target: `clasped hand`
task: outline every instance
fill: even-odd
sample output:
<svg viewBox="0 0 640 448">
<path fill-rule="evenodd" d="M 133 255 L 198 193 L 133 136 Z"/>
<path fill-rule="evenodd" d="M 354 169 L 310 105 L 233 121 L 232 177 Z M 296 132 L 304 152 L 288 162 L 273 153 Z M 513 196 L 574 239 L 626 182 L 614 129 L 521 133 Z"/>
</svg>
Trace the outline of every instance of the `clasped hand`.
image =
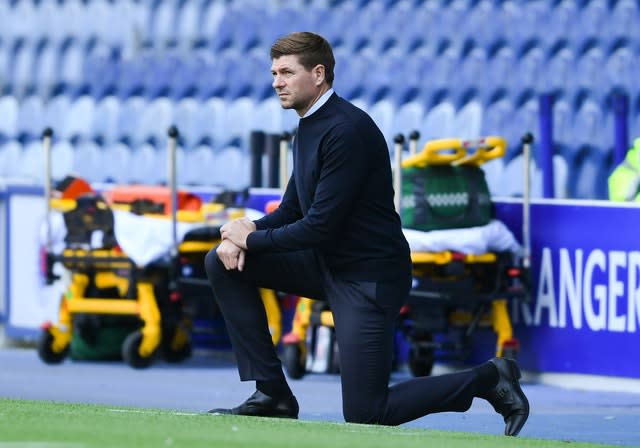
<svg viewBox="0 0 640 448">
<path fill-rule="evenodd" d="M 220 230 L 222 241 L 215 251 L 227 270 L 236 269 L 242 271 L 244 267 L 246 246 L 246 240 L 249 233 L 255 231 L 255 224 L 247 218 L 239 218 L 223 225 Z"/>
</svg>

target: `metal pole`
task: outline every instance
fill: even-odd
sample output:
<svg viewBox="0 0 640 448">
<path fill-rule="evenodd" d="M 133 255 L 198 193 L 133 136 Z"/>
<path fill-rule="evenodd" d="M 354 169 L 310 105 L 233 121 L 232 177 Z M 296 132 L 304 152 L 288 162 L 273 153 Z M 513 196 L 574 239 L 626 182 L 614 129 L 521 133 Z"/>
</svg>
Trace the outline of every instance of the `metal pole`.
<svg viewBox="0 0 640 448">
<path fill-rule="evenodd" d="M 50 222 L 51 202 L 50 204 L 51 196 L 52 173 L 51 166 L 51 153 L 53 130 L 48 126 L 43 132 L 42 137 L 42 141 L 44 152 L 44 167 L 45 171 L 44 184 L 44 195 L 46 206 L 45 205 L 46 214 L 45 218 L 46 234 L 46 251 L 48 254 L 51 250 L 51 226 Z"/>
<path fill-rule="evenodd" d="M 549 94 L 545 94 L 540 96 L 540 108 L 539 123 L 540 129 L 539 160 L 542 173 L 543 183 L 543 197 L 547 198 L 551 198 L 555 197 L 554 187 L 553 158 L 553 95 Z"/>
<path fill-rule="evenodd" d="M 281 133 L 279 151 L 280 149 L 279 160 L 279 180 L 280 178 L 279 186 L 283 194 L 288 182 L 289 173 L 288 166 L 288 162 L 289 144 L 291 136 L 288 132 Z"/>
<path fill-rule="evenodd" d="M 409 138 L 409 155 L 412 156 L 416 154 L 417 152 L 418 143 L 420 136 L 420 135 L 419 131 L 415 130 L 410 133 Z"/>
<path fill-rule="evenodd" d="M 614 122 L 614 166 L 616 166 L 624 161 L 627 152 L 629 148 L 628 123 L 629 107 L 629 99 L 627 95 L 619 93 L 613 96 Z"/>
<path fill-rule="evenodd" d="M 397 134 L 394 139 L 394 161 L 393 170 L 394 174 L 393 178 L 394 198 L 394 204 L 397 213 L 401 214 L 401 199 L 402 177 L 401 173 L 402 155 L 404 140 L 404 136 L 401 134 Z"/>
<path fill-rule="evenodd" d="M 529 269 L 531 265 L 531 252 L 530 229 L 530 172 L 529 167 L 531 155 L 531 145 L 534 139 L 532 133 L 527 133 L 522 138 L 523 159 L 524 171 L 523 175 L 524 181 L 523 208 L 523 266 L 525 269 Z"/>
<path fill-rule="evenodd" d="M 171 126 L 168 130 L 168 146 L 167 150 L 168 164 L 168 179 L 170 191 L 171 222 L 172 224 L 171 231 L 172 243 L 170 253 L 172 259 L 176 257 L 177 253 L 177 196 L 176 173 L 176 164 L 177 142 L 179 134 L 178 130 L 176 126 Z"/>
<path fill-rule="evenodd" d="M 251 158 L 251 186 L 255 188 L 259 188 L 263 186 L 262 159 L 265 148 L 265 133 L 262 131 L 253 131 L 250 136 Z"/>
</svg>

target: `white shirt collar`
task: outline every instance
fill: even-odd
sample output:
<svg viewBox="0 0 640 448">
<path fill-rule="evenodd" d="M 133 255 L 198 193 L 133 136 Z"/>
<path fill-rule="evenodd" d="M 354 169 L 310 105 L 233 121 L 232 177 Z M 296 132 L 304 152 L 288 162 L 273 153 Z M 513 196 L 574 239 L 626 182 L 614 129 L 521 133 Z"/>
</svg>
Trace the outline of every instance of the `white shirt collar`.
<svg viewBox="0 0 640 448">
<path fill-rule="evenodd" d="M 328 101 L 329 97 L 333 94 L 334 90 L 331 88 L 321 96 L 301 118 L 305 118 L 309 116 L 315 112 Z"/>
</svg>

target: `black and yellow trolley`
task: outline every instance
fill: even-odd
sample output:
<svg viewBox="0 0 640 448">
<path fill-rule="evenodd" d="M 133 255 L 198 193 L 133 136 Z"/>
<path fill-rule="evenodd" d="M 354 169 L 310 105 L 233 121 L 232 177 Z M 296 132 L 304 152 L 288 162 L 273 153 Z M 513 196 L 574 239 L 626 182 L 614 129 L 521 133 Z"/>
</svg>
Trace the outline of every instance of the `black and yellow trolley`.
<svg viewBox="0 0 640 448">
<path fill-rule="evenodd" d="M 174 166 L 177 130 L 171 129 L 169 133 L 170 173 L 170 187 L 129 187 L 125 196 L 101 195 L 93 192 L 86 182 L 84 188 L 70 187 L 68 180 L 75 186 L 83 184 L 70 176 L 62 190 L 72 191 L 69 195 L 51 194 L 50 161 L 51 130 L 45 131 L 43 140 L 45 151 L 47 218 L 44 269 L 48 284 L 58 280 L 60 275 L 54 266 L 63 266 L 65 291 L 60 300 L 57 321 L 44 322 L 37 346 L 38 354 L 45 363 L 59 363 L 69 356 L 76 359 L 122 359 L 134 368 L 146 368 L 159 358 L 169 362 L 180 362 L 191 356 L 193 323 L 196 318 L 209 318 L 218 311 L 204 269 L 204 257 L 220 240 L 220 219 L 211 220 L 229 204 L 214 201 L 202 205 L 193 200 L 188 207 L 182 207 L 184 202 L 176 190 Z M 166 255 L 143 264 L 134 262 L 130 254 L 123 250 L 116 237 L 114 215 L 116 210 L 134 214 L 145 218 L 170 222 L 169 249 Z M 280 311 L 275 291 L 261 290 L 274 343 L 279 341 L 281 332 Z M 63 216 L 66 236 L 61 250 L 55 250 L 51 240 L 50 218 L 55 212 Z M 189 229 L 178 242 L 177 223 L 189 223 Z M 234 208 L 235 215 L 229 217 L 241 216 L 242 210 Z"/>
</svg>

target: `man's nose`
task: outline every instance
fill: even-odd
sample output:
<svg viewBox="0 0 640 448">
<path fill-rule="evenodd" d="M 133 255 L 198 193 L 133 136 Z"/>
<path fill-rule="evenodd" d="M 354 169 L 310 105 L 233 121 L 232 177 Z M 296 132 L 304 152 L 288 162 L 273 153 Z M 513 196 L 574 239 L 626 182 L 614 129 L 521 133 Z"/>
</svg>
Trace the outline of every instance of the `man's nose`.
<svg viewBox="0 0 640 448">
<path fill-rule="evenodd" d="M 275 76 L 273 80 L 272 86 L 275 88 L 282 87 L 284 84 L 283 78 L 279 76 Z"/>
</svg>

